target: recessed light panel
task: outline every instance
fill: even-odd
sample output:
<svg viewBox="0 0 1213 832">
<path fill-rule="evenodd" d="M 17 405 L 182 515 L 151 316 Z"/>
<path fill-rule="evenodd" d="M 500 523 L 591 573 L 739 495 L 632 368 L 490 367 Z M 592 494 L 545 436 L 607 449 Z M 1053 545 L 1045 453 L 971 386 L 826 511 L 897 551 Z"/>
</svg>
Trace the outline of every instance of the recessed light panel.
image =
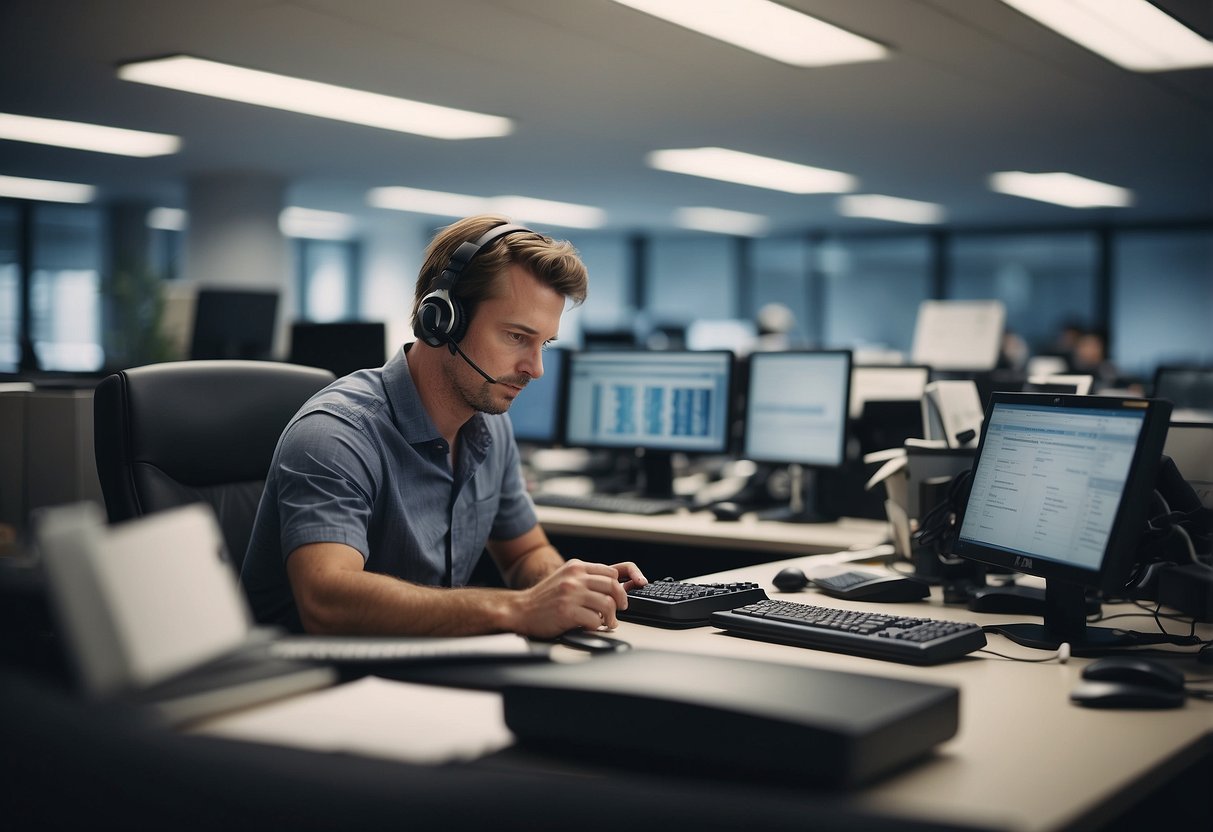
<svg viewBox="0 0 1213 832">
<path fill-rule="evenodd" d="M 443 139 L 465 139 L 503 136 L 512 132 L 511 119 L 462 110 L 220 63 L 184 55 L 153 60 L 125 64 L 118 69 L 118 76 L 125 80 L 358 124 Z"/>
</svg>

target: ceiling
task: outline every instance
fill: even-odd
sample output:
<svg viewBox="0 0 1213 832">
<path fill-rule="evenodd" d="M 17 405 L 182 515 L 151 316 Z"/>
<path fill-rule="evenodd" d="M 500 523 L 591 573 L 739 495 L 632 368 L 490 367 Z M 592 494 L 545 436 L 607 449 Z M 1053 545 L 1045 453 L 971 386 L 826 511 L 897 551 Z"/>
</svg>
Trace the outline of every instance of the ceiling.
<svg viewBox="0 0 1213 832">
<path fill-rule="evenodd" d="M 1140 74 L 1121 69 L 994 0 L 782 0 L 792 6 L 891 47 L 889 61 L 810 69 L 792 68 L 603 0 L 3 0 L 0 9 L 0 111 L 177 134 L 185 144 L 179 154 L 143 160 L 0 140 L 0 173 L 97 184 L 104 199 L 137 199 L 183 207 L 188 176 L 220 171 L 259 171 L 284 177 L 290 204 L 367 216 L 391 213 L 366 206 L 366 189 L 391 184 L 485 196 L 512 194 L 599 206 L 614 230 L 671 228 L 675 208 L 706 205 L 766 215 L 776 230 L 885 230 L 909 226 L 837 215 L 835 195 L 794 195 L 648 169 L 643 159 L 651 149 L 720 146 L 846 172 L 859 177 L 860 191 L 942 203 L 953 227 L 1046 226 L 1096 222 L 1129 224 L 1213 219 L 1213 69 Z M 505 138 L 445 141 L 330 121 L 121 81 L 113 68 L 131 59 L 179 53 L 516 119 L 515 133 Z M 1133 189 L 1137 199 L 1131 208 L 1076 210 L 989 192 L 986 177 L 1001 170 L 1065 171 Z M 1213 3 L 1202 0 L 1158 0 L 1158 4 L 1207 36 L 1213 33 Z"/>
</svg>

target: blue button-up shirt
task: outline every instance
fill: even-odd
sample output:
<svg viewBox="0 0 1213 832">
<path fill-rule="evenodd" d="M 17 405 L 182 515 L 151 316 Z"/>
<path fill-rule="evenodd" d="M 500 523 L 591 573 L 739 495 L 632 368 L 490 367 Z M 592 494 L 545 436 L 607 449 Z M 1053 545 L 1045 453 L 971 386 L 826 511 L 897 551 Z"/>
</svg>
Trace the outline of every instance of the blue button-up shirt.
<svg viewBox="0 0 1213 832">
<path fill-rule="evenodd" d="M 240 577 L 259 622 L 303 630 L 284 566 L 287 558 L 296 548 L 310 543 L 337 542 L 361 552 L 367 571 L 392 575 L 416 584 L 457 586 L 466 584 L 488 539 L 512 539 L 530 530 L 538 522 L 521 474 L 517 449 L 508 416 L 477 413 L 461 428 L 456 470 L 448 464 L 449 447 L 424 409 L 409 373 L 404 349 L 381 368 L 362 370 L 341 379 L 313 396 L 286 427 L 275 452 Z"/>
</svg>

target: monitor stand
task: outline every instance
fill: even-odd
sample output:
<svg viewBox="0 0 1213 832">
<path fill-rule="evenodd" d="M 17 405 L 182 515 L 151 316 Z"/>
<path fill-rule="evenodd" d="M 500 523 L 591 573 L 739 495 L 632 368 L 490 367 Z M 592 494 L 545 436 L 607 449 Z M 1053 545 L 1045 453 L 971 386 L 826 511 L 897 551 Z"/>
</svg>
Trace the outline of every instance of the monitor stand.
<svg viewBox="0 0 1213 832">
<path fill-rule="evenodd" d="M 1174 637 L 1167 634 L 1140 633 L 1102 627 L 1087 627 L 1086 617 L 1087 601 L 1084 587 L 1080 584 L 1049 579 L 1044 590 L 1044 624 L 1021 623 L 994 625 L 986 625 L 985 630 L 998 633 L 1025 647 L 1044 650 L 1057 650 L 1062 643 L 1069 643 L 1072 656 L 1091 656 L 1114 650 L 1153 644 L 1173 643 Z"/>
<path fill-rule="evenodd" d="M 801 465 L 794 463 L 788 466 L 790 485 L 789 505 L 761 511 L 756 515 L 761 520 L 795 523 L 820 523 L 831 522 L 837 519 L 817 513 L 813 508 L 816 501 L 816 474 L 812 471 L 806 471 Z"/>
<path fill-rule="evenodd" d="M 641 496 L 663 499 L 672 499 L 674 495 L 674 475 L 672 453 L 659 451 L 644 450 L 637 456 L 639 492 Z"/>
</svg>

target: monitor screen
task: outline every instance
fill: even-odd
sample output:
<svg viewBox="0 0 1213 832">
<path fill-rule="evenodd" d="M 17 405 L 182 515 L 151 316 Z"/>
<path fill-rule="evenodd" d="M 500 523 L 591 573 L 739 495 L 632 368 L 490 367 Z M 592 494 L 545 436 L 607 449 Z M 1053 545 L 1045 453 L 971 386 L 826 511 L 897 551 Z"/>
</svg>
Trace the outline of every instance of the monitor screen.
<svg viewBox="0 0 1213 832">
<path fill-rule="evenodd" d="M 1171 401 L 1175 408 L 1202 411 L 1213 411 L 1213 366 L 1205 367 L 1181 366 L 1160 366 L 1155 371 L 1153 396 Z"/>
<path fill-rule="evenodd" d="M 754 352 L 749 358 L 743 450 L 744 457 L 755 461 L 836 468 L 844 463 L 851 366 L 851 353 L 847 351 Z"/>
<path fill-rule="evenodd" d="M 562 442 L 562 431 L 563 387 L 569 350 L 551 348 L 543 356 L 544 374 L 539 378 L 531 381 L 512 403 L 508 412 L 517 441 L 548 445 L 556 445 Z"/>
<path fill-rule="evenodd" d="M 987 412 L 971 478 L 971 488 L 952 553 L 1046 579 L 1046 593 L 1053 592 L 1055 584 L 1115 591 L 1128 579 L 1144 524 L 1169 418 L 1169 403 L 1154 400 L 1034 394 L 995 393 Z M 1082 641 L 1083 607 L 1063 612 L 1076 614 L 1074 640 Z M 1047 610 L 1044 628 L 1062 632 L 1065 622 L 1051 621 Z"/>
<path fill-rule="evenodd" d="M 996 365 L 1001 351 L 1005 319 L 1005 306 L 998 300 L 930 300 L 921 303 L 918 311 L 912 347 L 912 362 L 943 370 L 992 370 Z"/>
<path fill-rule="evenodd" d="M 582 447 L 624 448 L 703 453 L 724 453 L 728 448 L 733 358 L 729 352 L 630 351 L 618 352 L 575 352 L 570 358 L 566 391 L 566 443 Z"/>
<path fill-rule="evenodd" d="M 197 294 L 190 354 L 191 359 L 268 359 L 272 357 L 278 299 L 278 291 L 200 289 Z"/>
</svg>

